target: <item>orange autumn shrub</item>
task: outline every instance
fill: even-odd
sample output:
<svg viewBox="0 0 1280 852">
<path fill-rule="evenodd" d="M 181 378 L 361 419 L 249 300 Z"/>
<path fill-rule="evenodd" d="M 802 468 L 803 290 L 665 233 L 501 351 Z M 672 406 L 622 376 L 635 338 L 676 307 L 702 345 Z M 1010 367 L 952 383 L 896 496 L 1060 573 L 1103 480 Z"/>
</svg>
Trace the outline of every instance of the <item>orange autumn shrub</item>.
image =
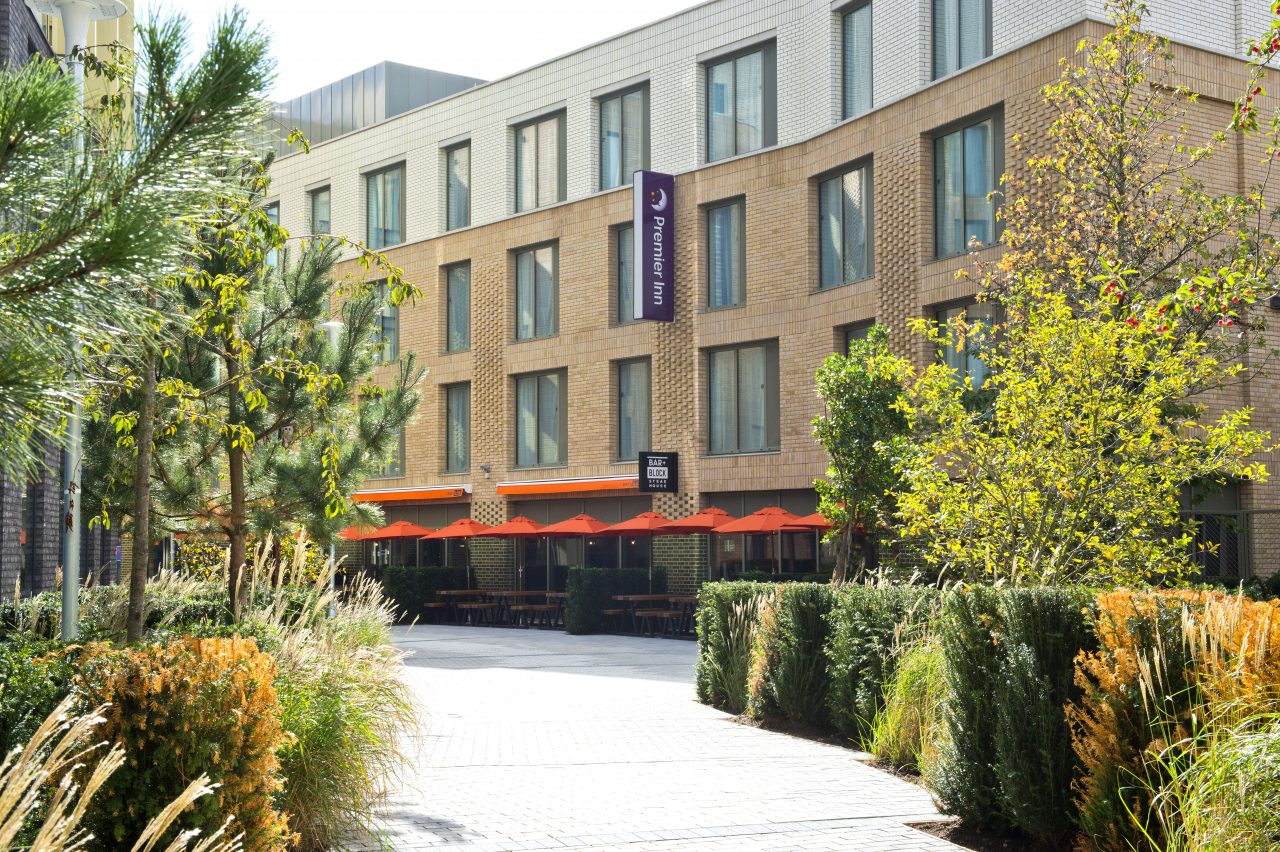
<svg viewBox="0 0 1280 852">
<path fill-rule="evenodd" d="M 1188 742 L 1208 721 L 1240 718 L 1280 708 L 1280 603 L 1255 601 L 1217 591 L 1147 591 L 1119 590 L 1098 595 L 1097 651 L 1078 657 L 1075 678 L 1083 697 L 1066 710 L 1082 772 L 1074 784 L 1084 849 L 1125 850 L 1160 847 L 1168 826 L 1153 806 L 1154 793 L 1168 786 L 1171 761 L 1159 759 L 1167 750 Z"/>
<path fill-rule="evenodd" d="M 103 645 L 86 648 L 73 683 L 85 708 L 108 704 L 102 736 L 123 746 L 126 762 L 102 787 L 86 820 L 97 837 L 121 842 L 137 837 L 149 820 L 203 773 L 216 785 L 214 793 L 198 801 L 177 823 L 183 829 L 198 828 L 205 837 L 231 818 L 228 835 L 244 834 L 244 847 L 252 852 L 285 849 L 293 844 L 285 815 L 275 809 L 273 799 L 280 787 L 276 754 L 286 737 L 280 722 L 281 708 L 274 689 L 275 663 L 252 639 L 232 638 L 200 639 L 188 637 L 169 644 L 119 650 Z M 161 847 L 177 834 L 174 828 Z"/>
</svg>

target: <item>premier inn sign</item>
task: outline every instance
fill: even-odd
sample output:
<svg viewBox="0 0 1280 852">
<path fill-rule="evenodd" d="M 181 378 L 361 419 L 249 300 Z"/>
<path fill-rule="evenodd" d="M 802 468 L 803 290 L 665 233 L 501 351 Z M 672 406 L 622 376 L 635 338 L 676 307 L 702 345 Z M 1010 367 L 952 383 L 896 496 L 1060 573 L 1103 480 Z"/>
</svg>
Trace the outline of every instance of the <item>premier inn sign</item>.
<svg viewBox="0 0 1280 852">
<path fill-rule="evenodd" d="M 674 269 L 674 175 L 638 170 L 633 177 L 633 267 L 633 319 L 674 322 L 675 294 Z"/>
</svg>

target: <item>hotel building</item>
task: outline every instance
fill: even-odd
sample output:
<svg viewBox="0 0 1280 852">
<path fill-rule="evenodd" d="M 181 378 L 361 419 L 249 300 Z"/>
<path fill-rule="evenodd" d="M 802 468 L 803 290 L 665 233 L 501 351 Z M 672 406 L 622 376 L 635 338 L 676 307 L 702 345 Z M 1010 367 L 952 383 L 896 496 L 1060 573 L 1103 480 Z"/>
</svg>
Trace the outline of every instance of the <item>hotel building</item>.
<svg viewBox="0 0 1280 852">
<path fill-rule="evenodd" d="M 425 294 L 382 318 L 385 355 L 413 351 L 427 368 L 419 417 L 404 433 L 402 453 L 357 498 L 382 504 L 388 518 L 438 527 L 466 515 L 492 525 L 522 514 L 544 524 L 584 512 L 610 522 L 650 509 L 674 518 L 714 504 L 737 516 L 771 504 L 802 514 L 815 510 L 813 483 L 827 465 L 809 424 L 821 408 L 812 377 L 821 360 L 877 321 L 890 327 L 892 347 L 922 363 L 939 355 L 905 328 L 911 317 L 943 318 L 972 308 L 976 285 L 955 275 L 976 261 L 966 250 L 971 238 L 988 245 L 977 257 L 999 253 L 994 207 L 987 199 L 1003 170 L 1020 171 L 1053 120 L 1040 95 L 1082 38 L 1107 31 L 1102 0 L 1029 3 L 1016 0 L 714 0 L 491 83 L 386 64 L 301 97 L 282 108 L 281 124 L 307 132 L 312 151 L 284 155 L 272 166 L 272 209 L 291 234 L 342 233 L 386 253 Z M 1191 11 L 1178 0 L 1151 0 L 1149 26 L 1174 40 L 1179 73 L 1201 95 L 1192 112 L 1198 131 L 1226 128 L 1247 74 L 1242 45 L 1269 23 L 1268 0 L 1210 0 Z M 675 321 L 632 321 L 632 174 L 637 168 L 675 174 Z M 1271 482 L 1230 487 L 1198 507 L 1223 545 L 1208 571 L 1269 573 L 1280 569 L 1280 467 L 1270 454 Z M 658 539 L 653 558 L 680 588 L 706 576 L 776 564 L 775 540 L 724 537 L 710 553 L 705 541 Z M 518 561 L 512 543 L 481 539 L 470 556 L 483 585 L 533 584 L 547 552 L 533 542 Z M 1236 139 L 1206 170 L 1216 188 L 1243 188 L 1261 177 L 1261 144 Z M 1280 382 L 1266 375 L 1221 395 L 1216 404 L 1255 406 L 1259 423 L 1280 433 Z M 649 495 L 636 490 L 638 451 L 679 453 L 678 492 Z M 603 540 L 587 545 L 592 564 L 643 563 L 643 543 Z M 781 541 L 783 570 L 812 570 L 814 538 L 795 534 Z M 581 563 L 580 541 L 551 544 L 552 567 Z M 1264 303 L 1270 346 L 1280 345 L 1280 311 Z M 982 363 L 944 352 L 963 371 Z M 430 551 L 425 561 L 459 557 Z"/>
</svg>

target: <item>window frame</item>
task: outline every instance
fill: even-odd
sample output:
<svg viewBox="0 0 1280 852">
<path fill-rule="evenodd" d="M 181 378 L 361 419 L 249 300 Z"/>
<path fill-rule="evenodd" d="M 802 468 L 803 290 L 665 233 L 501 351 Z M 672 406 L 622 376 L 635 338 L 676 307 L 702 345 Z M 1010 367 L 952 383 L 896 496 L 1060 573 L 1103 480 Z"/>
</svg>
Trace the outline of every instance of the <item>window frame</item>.
<svg viewBox="0 0 1280 852">
<path fill-rule="evenodd" d="M 620 103 L 626 96 L 637 93 L 641 94 L 640 138 L 639 142 L 640 160 L 639 170 L 647 170 L 650 166 L 650 86 L 647 80 L 624 88 L 601 95 L 596 98 L 598 177 L 597 184 L 599 191 L 608 191 L 632 185 L 633 174 L 620 174 L 618 183 L 610 185 L 606 184 L 605 161 L 605 134 L 604 111 L 607 103 L 616 99 L 620 102 L 619 111 L 620 128 L 619 133 L 619 168 L 625 170 L 622 154 L 626 147 L 627 129 L 625 122 L 625 111 Z"/>
<path fill-rule="evenodd" d="M 936 81 L 977 64 L 993 55 L 993 7 L 992 0 L 931 0 L 929 13 L 930 29 L 930 52 L 929 56 L 931 79 Z M 983 42 L 983 56 L 966 63 L 961 60 L 961 48 L 964 39 L 960 22 L 962 18 L 962 7 L 965 2 L 977 2 L 983 5 L 984 18 L 982 38 Z M 939 70 L 939 45 L 937 17 L 939 2 L 954 7 L 956 25 L 954 39 L 956 62 L 955 67 L 949 67 L 944 70 Z"/>
<path fill-rule="evenodd" d="M 777 144 L 777 44 L 775 38 L 750 45 L 739 50 L 705 59 L 701 63 L 701 70 L 704 78 L 702 93 L 704 101 L 703 126 L 705 141 L 702 153 L 706 164 L 723 161 L 770 148 Z M 739 149 L 737 138 L 737 113 L 736 106 L 738 99 L 737 61 L 756 53 L 761 53 L 761 145 L 757 148 Z M 713 156 L 712 119 L 712 69 L 728 63 L 733 69 L 733 81 L 730 97 L 734 104 L 732 115 L 733 137 L 733 149 L 731 153 L 717 157 Z"/>
<path fill-rule="evenodd" d="M 263 210 L 268 221 L 276 227 L 280 227 L 281 204 L 278 199 L 264 205 Z M 266 251 L 263 260 L 264 265 L 271 269 L 277 269 L 280 265 L 280 249 L 271 248 Z"/>
<path fill-rule="evenodd" d="M 546 207 L 565 201 L 567 197 L 567 115 L 566 110 L 561 109 L 511 125 L 513 137 L 513 212 L 518 214 Z M 522 147 L 521 132 L 530 127 L 536 127 L 551 121 L 557 122 L 557 153 L 556 198 L 549 200 L 535 199 L 533 204 L 522 204 L 521 187 L 522 180 L 521 159 Z M 538 176 L 542 160 L 540 133 L 534 132 L 534 191 L 536 196 L 539 186 Z"/>
<path fill-rule="evenodd" d="M 377 290 L 381 303 L 375 316 L 374 342 L 375 346 L 374 361 L 375 365 L 391 364 L 397 361 L 400 355 L 399 338 L 400 327 L 399 318 L 399 307 L 388 303 L 389 290 L 385 279 L 373 283 Z M 387 317 L 390 317 L 393 331 L 388 345 L 387 333 Z M 386 354 L 389 348 L 390 354 Z"/>
<path fill-rule="evenodd" d="M 309 225 L 313 236 L 326 236 L 332 234 L 332 193 L 330 184 L 308 190 Z M 323 230 L 319 228 L 316 213 L 316 199 L 323 193 L 328 197 L 329 213 L 329 218 Z"/>
<path fill-rule="evenodd" d="M 866 339 L 869 332 L 876 323 L 875 318 L 847 323 L 837 328 L 843 346 L 836 351 L 843 355 L 848 355 L 852 341 L 859 339 Z"/>
<path fill-rule="evenodd" d="M 614 244 L 614 251 L 612 267 L 612 276 L 614 280 L 614 294 L 615 302 L 614 325 L 632 325 L 640 321 L 634 317 L 634 226 L 631 222 L 615 226 L 612 230 L 612 237 Z M 624 244 L 630 256 L 631 275 L 625 277 L 622 262 Z M 632 312 L 623 312 L 624 304 L 632 304 Z"/>
<path fill-rule="evenodd" d="M 652 356 L 644 356 L 622 359 L 614 361 L 614 406 L 616 421 L 614 440 L 614 463 L 633 462 L 638 461 L 640 452 L 652 452 L 652 420 L 653 416 L 652 395 L 653 383 Z M 646 372 L 646 383 L 648 391 L 644 406 L 645 426 L 646 447 L 635 446 L 631 455 L 624 453 L 622 434 L 623 415 L 622 376 L 624 369 L 629 369 L 643 364 Z"/>
<path fill-rule="evenodd" d="M 568 431 L 567 427 L 569 398 L 568 379 L 568 369 L 564 367 L 513 375 L 514 407 L 515 414 L 513 450 L 515 454 L 513 461 L 513 469 L 527 470 L 531 469 L 564 467 L 568 465 Z M 534 441 L 535 462 L 527 464 L 520 464 L 521 425 L 520 394 L 520 382 L 528 380 L 535 381 L 535 402 L 534 423 L 536 429 L 541 420 L 541 378 L 557 376 L 559 380 L 559 400 L 557 446 L 559 450 L 559 459 L 552 461 L 541 459 L 541 441 Z"/>
<path fill-rule="evenodd" d="M 557 239 L 520 248 L 513 251 L 514 283 L 513 303 L 514 311 L 514 340 L 518 343 L 556 338 L 560 334 L 559 243 Z M 552 304 L 553 329 L 539 335 L 537 324 L 537 266 L 536 252 L 550 247 L 552 260 L 551 268 Z M 532 254 L 534 275 L 532 298 L 533 308 L 532 335 L 522 337 L 520 333 L 520 257 L 526 254 Z"/>
<path fill-rule="evenodd" d="M 815 180 L 817 195 L 818 281 L 817 291 L 823 292 L 870 279 L 875 277 L 875 222 L 874 163 L 872 156 L 866 156 L 840 168 L 819 175 Z M 865 248 L 862 274 L 852 278 L 842 280 L 830 282 L 824 280 L 823 234 L 824 216 L 822 201 L 822 187 L 832 180 L 842 180 L 845 176 L 859 171 L 863 172 L 862 176 L 865 216 L 865 231 L 863 241 Z M 846 240 L 842 203 L 840 224 L 839 257 L 841 270 L 845 268 L 844 247 Z"/>
<path fill-rule="evenodd" d="M 470 351 L 471 347 L 471 326 L 472 314 L 471 307 L 472 299 L 471 260 L 464 260 L 444 266 L 444 304 L 445 308 L 444 345 L 443 349 L 446 354 L 453 354 Z M 453 273 L 462 269 L 466 269 L 466 322 L 464 332 L 464 345 L 453 346 L 453 318 L 454 288 Z"/>
<path fill-rule="evenodd" d="M 839 17 L 839 36 L 841 60 L 841 111 L 842 121 L 866 114 L 874 109 L 875 101 L 874 72 L 875 68 L 874 53 L 875 40 L 874 33 L 874 0 L 855 0 L 837 10 Z M 851 106 L 851 94 L 849 84 L 849 54 L 846 49 L 848 41 L 848 29 L 855 15 L 864 11 L 869 15 L 867 23 L 871 34 L 871 58 L 869 63 L 866 95 L 867 105 L 865 109 L 855 111 Z"/>
<path fill-rule="evenodd" d="M 747 279 L 747 253 L 746 249 L 747 235 L 746 197 L 742 195 L 705 204 L 703 208 L 703 226 L 706 232 L 706 253 L 704 258 L 707 268 L 704 297 L 706 310 L 712 311 L 733 309 L 745 306 L 748 302 Z M 741 280 L 740 284 L 741 300 L 725 304 L 714 304 L 712 299 L 713 289 L 713 268 L 712 259 L 714 251 L 711 217 L 712 212 L 737 205 L 741 211 L 739 219 L 742 231 L 737 253 L 737 267 Z"/>
<path fill-rule="evenodd" d="M 471 467 L 471 443 L 472 423 L 471 394 L 472 382 L 465 381 L 443 385 L 445 408 L 444 474 L 464 474 L 469 472 Z M 464 457 L 458 466 L 454 466 L 452 451 L 454 441 L 453 394 L 463 390 L 466 394 L 466 403 L 465 448 Z"/>
<path fill-rule="evenodd" d="M 402 427 L 398 432 L 396 447 L 391 459 L 376 473 L 370 476 L 370 480 L 402 479 L 405 475 L 405 435 Z"/>
<path fill-rule="evenodd" d="M 443 149 L 444 161 L 444 230 L 447 232 L 470 227 L 471 223 L 472 195 L 472 161 L 471 140 L 469 139 L 448 146 Z M 466 197 L 465 201 L 466 209 L 465 221 L 459 224 L 451 224 L 451 212 L 453 204 L 451 157 L 462 149 L 466 149 L 467 153 L 466 176 Z"/>
<path fill-rule="evenodd" d="M 406 164 L 404 160 L 363 173 L 364 205 L 366 232 L 366 246 L 374 251 L 402 245 L 408 242 L 407 219 L 407 173 Z M 399 170 L 401 190 L 398 208 L 400 238 L 399 242 L 377 244 L 372 238 L 372 222 L 368 214 L 369 208 L 369 190 L 371 180 Z"/>
<path fill-rule="evenodd" d="M 766 454 L 781 452 L 781 374 L 780 341 L 776 338 L 713 347 L 705 350 L 706 381 L 705 386 L 707 419 L 706 456 L 725 456 Z M 770 364 L 775 385 L 771 390 L 766 383 L 764 390 L 766 447 L 757 449 L 742 449 L 740 422 L 742 418 L 741 353 L 744 349 L 762 347 L 765 351 L 765 378 L 767 384 L 770 374 Z M 722 352 L 735 352 L 735 376 L 733 398 L 735 429 L 738 433 L 735 449 L 715 451 L 712 434 L 715 424 L 715 378 L 714 357 Z M 775 404 L 770 408 L 770 396 Z"/>
<path fill-rule="evenodd" d="M 991 218 L 993 232 L 991 241 L 983 245 L 980 250 L 998 245 L 1002 239 L 1003 224 L 999 215 L 1002 200 L 1000 183 L 1005 167 L 1005 134 L 1003 105 L 997 105 L 936 129 L 930 134 L 932 165 L 932 181 L 933 261 L 940 261 L 969 254 L 967 242 L 957 251 L 944 253 L 941 244 L 943 234 L 941 210 L 941 184 L 939 148 L 942 140 L 955 134 L 960 134 L 962 148 L 960 158 L 962 168 L 960 179 L 962 190 L 967 176 L 963 170 L 965 159 L 963 147 L 964 131 L 991 121 L 993 141 L 992 158 L 992 172 L 990 176 Z"/>
<path fill-rule="evenodd" d="M 979 302 L 976 295 L 952 300 L 936 304 L 930 307 L 933 321 L 938 328 L 944 327 L 949 318 L 944 319 L 942 314 L 958 310 L 964 311 L 965 322 L 969 322 L 969 310 L 981 304 L 987 308 L 989 315 L 984 319 L 994 326 L 1000 324 L 1002 313 L 999 304 L 994 302 Z M 965 368 L 963 372 L 957 371 L 956 379 L 961 383 L 973 377 L 969 369 L 969 361 L 977 357 L 976 352 L 982 345 L 980 341 L 964 350 Z M 940 345 L 936 348 L 935 359 L 942 364 L 948 364 L 946 355 L 950 348 Z M 985 374 L 981 384 L 974 384 L 971 390 L 976 391 L 984 389 L 991 375 L 990 367 L 984 361 Z"/>
</svg>

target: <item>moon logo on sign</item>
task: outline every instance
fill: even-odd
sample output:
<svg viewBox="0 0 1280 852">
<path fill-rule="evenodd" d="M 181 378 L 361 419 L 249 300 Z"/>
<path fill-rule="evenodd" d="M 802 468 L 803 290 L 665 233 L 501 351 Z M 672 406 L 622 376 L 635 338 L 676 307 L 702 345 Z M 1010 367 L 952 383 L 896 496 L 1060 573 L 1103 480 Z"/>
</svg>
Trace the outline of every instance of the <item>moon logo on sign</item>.
<svg viewBox="0 0 1280 852">
<path fill-rule="evenodd" d="M 663 189 L 659 188 L 650 192 L 650 203 L 652 211 L 660 213 L 666 210 L 669 198 Z"/>
</svg>

